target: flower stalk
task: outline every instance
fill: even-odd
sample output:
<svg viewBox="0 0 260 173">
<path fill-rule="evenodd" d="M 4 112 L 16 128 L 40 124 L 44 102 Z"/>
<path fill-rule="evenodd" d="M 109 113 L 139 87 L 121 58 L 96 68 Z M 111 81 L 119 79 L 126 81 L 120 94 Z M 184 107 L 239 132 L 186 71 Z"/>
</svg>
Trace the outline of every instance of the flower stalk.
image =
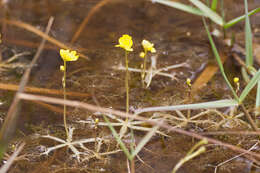
<svg viewBox="0 0 260 173">
<path fill-rule="evenodd" d="M 142 43 L 142 47 L 143 45 L 144 52 L 141 52 L 139 56 L 144 59 L 142 67 L 141 80 L 142 78 L 143 87 L 144 85 L 144 81 L 146 72 L 147 60 L 147 54 L 150 50 L 151 53 L 156 53 L 156 49 L 154 48 L 154 44 L 146 40 L 143 40 Z"/>
<path fill-rule="evenodd" d="M 73 51 L 61 49 L 60 51 L 60 55 L 64 63 L 64 65 L 62 66 L 60 66 L 60 70 L 63 71 L 62 84 L 63 90 L 64 102 L 66 99 L 66 71 L 67 67 L 66 62 L 69 61 L 74 61 L 78 60 L 79 56 L 80 55 L 77 55 L 76 51 Z M 69 138 L 69 133 L 67 123 L 66 116 L 67 108 L 65 104 L 64 105 L 63 114 L 64 126 L 67 138 L 68 140 Z"/>
<path fill-rule="evenodd" d="M 132 45 L 133 45 L 132 37 L 126 34 L 123 35 L 123 36 L 119 38 L 119 44 L 117 45 L 115 45 L 115 47 L 119 47 L 124 49 L 125 51 L 125 64 L 126 68 L 125 81 L 126 97 L 126 113 L 129 113 L 129 78 L 128 61 L 128 52 L 133 51 Z"/>
</svg>

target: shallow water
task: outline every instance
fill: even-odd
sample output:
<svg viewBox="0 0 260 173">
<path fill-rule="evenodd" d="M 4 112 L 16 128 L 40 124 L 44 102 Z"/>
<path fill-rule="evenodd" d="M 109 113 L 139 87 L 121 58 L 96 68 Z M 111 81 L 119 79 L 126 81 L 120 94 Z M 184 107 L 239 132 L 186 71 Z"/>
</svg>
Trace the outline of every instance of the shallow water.
<svg viewBox="0 0 260 173">
<path fill-rule="evenodd" d="M 187 62 L 188 66 L 169 71 L 169 73 L 176 73 L 177 80 L 172 80 L 166 77 L 155 76 L 148 89 L 143 89 L 139 73 L 131 73 L 130 88 L 130 103 L 131 109 L 152 106 L 181 104 L 189 101 L 189 88 L 185 86 L 185 81 L 188 77 L 194 80 L 208 63 L 214 63 L 204 28 L 201 19 L 162 5 L 140 0 L 129 1 L 117 0 L 110 0 L 103 4 L 89 19 L 87 24 L 78 38 L 71 46 L 82 49 L 82 53 L 88 56 L 90 60 L 81 59 L 68 64 L 68 72 L 67 87 L 68 91 L 72 91 L 91 94 L 83 98 L 68 97 L 68 98 L 92 104 L 96 104 L 94 97 L 102 107 L 109 107 L 124 111 L 125 103 L 124 72 L 111 68 L 123 62 L 124 51 L 114 47 L 121 35 L 127 33 L 133 37 L 135 51 L 129 54 L 130 67 L 139 68 L 142 61 L 138 56 L 142 50 L 141 41 L 147 39 L 155 44 L 157 60 L 157 69 L 180 63 Z M 34 103 L 25 102 L 21 110 L 16 140 L 21 139 L 25 134 L 27 144 L 23 153 L 26 159 L 16 162 L 9 172 L 103 172 L 126 172 L 126 156 L 122 153 L 115 154 L 99 159 L 94 159 L 78 164 L 75 158 L 71 158 L 71 152 L 64 149 L 58 150 L 46 157 L 39 157 L 40 147 L 55 145 L 55 142 L 48 140 L 34 137 L 35 133 L 43 135 L 47 133 L 57 137 L 65 138 L 63 127 L 62 114 L 49 109 L 45 106 Z M 13 1 L 7 4 L 7 13 L 8 19 L 20 20 L 36 27 L 43 31 L 50 16 L 54 16 L 55 20 L 50 35 L 60 41 L 70 45 L 74 34 L 83 20 L 100 1 L 94 0 L 89 1 L 79 0 L 39 1 L 33 0 Z M 174 166 L 189 150 L 197 141 L 186 136 L 175 134 L 170 134 L 171 138 L 154 137 L 140 153 L 139 156 L 143 161 L 136 159 L 136 172 L 171 172 Z M 36 87 L 49 88 L 61 90 L 61 83 L 62 73 L 58 70 L 62 62 L 58 54 L 59 48 L 47 42 L 46 47 L 33 71 L 29 85 Z M 178 172 L 183 173 L 206 173 L 214 171 L 214 166 L 236 155 L 237 154 L 221 147 L 208 146 L 207 152 L 184 165 Z M 34 53 L 41 38 L 22 29 L 11 26 L 7 26 L 2 46 L 8 51 L 12 50 L 16 52 L 28 51 Z M 104 136 L 110 133 L 108 129 L 101 127 L 96 131 L 85 125 L 77 124 L 75 120 L 92 118 L 96 117 L 90 112 L 69 107 L 68 120 L 76 128 L 74 139 L 90 138 L 97 135 Z M 202 89 L 195 98 L 197 102 L 227 98 L 232 95 L 218 72 L 209 83 L 207 87 Z M 219 167 L 218 173 L 239 172 L 250 173 L 253 169 L 251 163 L 246 159 L 236 159 L 229 164 Z M 225 2 L 226 17 L 230 19 L 243 13 L 243 0 Z M 2 73 L 2 82 L 18 84 L 25 66 L 19 70 L 15 69 Z M 254 138 L 225 136 L 219 140 L 234 144 L 241 142 L 245 148 L 249 148 L 253 142 L 246 143 Z M 1 115 L 6 113 L 13 96 L 13 92 L 0 91 L 1 96 L 4 103 L 1 107 Z M 238 42 L 243 44 L 243 22 L 232 28 L 238 35 Z M 199 125 L 189 124 L 184 129 L 201 132 L 209 127 L 205 124 Z M 259 13 L 250 19 L 254 29 L 259 27 Z M 103 147 L 102 152 L 115 148 L 115 140 Z M 32 56 L 21 57 L 18 61 L 25 64 L 31 60 Z M 255 1 L 248 5 L 250 9 L 260 6 L 260 1 Z M 227 67 L 231 74 L 237 74 L 238 68 L 232 68 L 226 63 Z M 146 134 L 141 132 L 135 132 L 137 141 Z M 227 52 L 227 48 L 219 41 L 218 46 Z M 245 125 L 234 129 L 246 129 Z M 210 115 L 205 118 L 211 118 L 217 115 Z M 7 52 L 3 58 L 9 58 Z M 173 111 L 171 115 L 178 116 Z M 255 39 L 259 38 L 256 32 Z M 62 107 L 55 107 L 62 110 Z M 192 115 L 198 113 L 194 111 Z"/>
</svg>

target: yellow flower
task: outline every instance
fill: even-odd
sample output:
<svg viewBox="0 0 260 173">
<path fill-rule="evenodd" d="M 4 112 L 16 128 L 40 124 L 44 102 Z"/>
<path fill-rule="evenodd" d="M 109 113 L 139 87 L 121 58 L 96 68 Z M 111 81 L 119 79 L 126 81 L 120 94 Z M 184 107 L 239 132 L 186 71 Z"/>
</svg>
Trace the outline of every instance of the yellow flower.
<svg viewBox="0 0 260 173">
<path fill-rule="evenodd" d="M 233 79 L 234 83 L 238 84 L 237 83 L 239 82 L 239 78 L 238 77 L 234 77 Z"/>
<path fill-rule="evenodd" d="M 144 40 L 142 41 L 142 45 L 144 49 L 144 50 L 149 51 L 152 53 L 155 53 L 156 51 L 155 47 L 154 49 L 154 44 L 153 44 L 150 42 L 146 40 Z"/>
<path fill-rule="evenodd" d="M 72 51 L 68 50 L 60 49 L 60 54 L 61 58 L 65 61 L 74 61 L 78 60 L 79 56 L 76 51 Z"/>
<path fill-rule="evenodd" d="M 186 83 L 190 88 L 191 86 L 191 79 L 189 78 L 186 79 Z"/>
<path fill-rule="evenodd" d="M 133 51 L 132 45 L 133 45 L 132 37 L 126 34 L 123 35 L 123 36 L 119 38 L 119 44 L 114 46 L 116 47 L 120 47 L 126 50 L 127 51 Z"/>
<path fill-rule="evenodd" d="M 65 68 L 62 64 L 60 67 L 60 71 L 65 71 Z"/>
<path fill-rule="evenodd" d="M 142 58 L 144 58 L 145 57 L 145 53 L 143 52 L 142 52 L 138 55 Z"/>
</svg>

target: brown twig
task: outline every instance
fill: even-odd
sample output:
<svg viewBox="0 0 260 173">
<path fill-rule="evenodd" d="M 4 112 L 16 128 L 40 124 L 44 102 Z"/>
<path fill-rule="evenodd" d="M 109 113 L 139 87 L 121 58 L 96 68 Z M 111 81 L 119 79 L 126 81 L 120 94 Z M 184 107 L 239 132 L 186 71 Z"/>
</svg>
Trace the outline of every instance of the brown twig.
<svg viewBox="0 0 260 173">
<path fill-rule="evenodd" d="M 58 104 L 62 105 L 64 104 L 68 106 L 80 108 L 89 110 L 89 111 L 105 113 L 112 114 L 121 117 L 125 118 L 130 117 L 137 120 L 145 121 L 153 125 L 158 125 L 163 128 L 167 129 L 170 131 L 175 132 L 192 137 L 198 139 L 207 139 L 209 143 L 211 143 L 219 145 L 230 149 L 236 152 L 242 153 L 246 153 L 259 159 L 260 159 L 260 154 L 243 149 L 230 144 L 221 142 L 222 141 L 217 140 L 207 137 L 201 135 L 193 132 L 191 132 L 177 128 L 173 128 L 169 125 L 165 123 L 160 122 L 147 119 L 148 118 L 141 117 L 137 115 L 128 114 L 124 112 L 119 111 L 107 108 L 104 108 L 85 103 L 80 102 L 78 101 L 66 100 L 55 98 L 34 95 L 21 93 L 19 96 L 20 99 L 29 100 L 36 100 L 44 102 L 46 102 L 54 104 Z"/>
<path fill-rule="evenodd" d="M 63 115 L 63 109 L 60 108 L 46 103 L 38 101 L 32 101 L 35 103 L 45 108 L 54 112 L 59 113 Z"/>
<path fill-rule="evenodd" d="M 254 131 L 259 131 L 259 130 L 257 126 L 253 120 L 251 116 L 246 109 L 243 103 L 241 103 L 240 106 L 242 107 L 243 111 L 245 114 L 248 120 Z"/>
<path fill-rule="evenodd" d="M 213 131 L 211 132 L 203 132 L 199 134 L 204 135 L 246 135 L 250 136 L 253 135 L 251 136 L 256 135 L 256 136 L 260 135 L 260 132 L 258 131 Z"/>
<path fill-rule="evenodd" d="M 59 90 L 43 88 L 31 87 L 25 87 L 25 90 L 23 91 L 30 93 L 39 93 L 49 95 L 63 95 L 63 91 Z M 0 89 L 5 90 L 14 91 L 18 91 L 19 87 L 19 86 L 14 84 L 10 84 L 0 83 Z M 76 97 L 83 97 L 85 98 L 90 96 L 91 95 L 87 93 L 71 92 L 67 92 L 68 97 L 69 96 Z"/>
<path fill-rule="evenodd" d="M 92 16 L 102 7 L 110 1 L 111 0 L 101 0 L 96 6 L 91 9 L 91 10 L 85 18 L 78 29 L 73 36 L 70 43 L 72 44 L 75 43 L 75 42 L 78 38 L 85 27 L 89 21 Z"/>
<path fill-rule="evenodd" d="M 243 67 L 244 67 L 248 74 L 251 74 L 250 70 L 248 68 L 245 63 L 237 54 L 238 53 L 232 53 L 232 57 Z"/>
<path fill-rule="evenodd" d="M 10 157 L 5 164 L 1 167 L 0 172 L 1 173 L 6 173 L 12 164 L 15 160 L 16 158 L 22 150 L 25 145 L 25 143 L 20 144 L 19 146 Z"/>
<path fill-rule="evenodd" d="M 43 39 L 47 40 L 52 43 L 56 45 L 61 48 L 73 50 L 75 50 L 79 52 L 80 52 L 80 51 L 65 44 L 57 40 L 52 37 L 49 36 L 45 33 L 30 25 L 26 23 L 19 21 L 13 20 L 9 20 L 1 19 L 0 21 L 2 22 L 6 22 L 6 24 L 11 25 L 12 25 L 22 28 L 38 35 L 42 37 Z M 86 55 L 79 53 L 77 54 L 81 55 L 79 56 L 85 59 L 89 60 L 89 59 Z"/>
</svg>

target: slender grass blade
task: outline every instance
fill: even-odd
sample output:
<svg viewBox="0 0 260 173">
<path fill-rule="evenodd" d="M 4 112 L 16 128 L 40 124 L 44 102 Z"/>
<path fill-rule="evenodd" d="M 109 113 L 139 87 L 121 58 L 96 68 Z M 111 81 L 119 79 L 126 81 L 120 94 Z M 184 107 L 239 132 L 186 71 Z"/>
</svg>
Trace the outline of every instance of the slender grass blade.
<svg viewBox="0 0 260 173">
<path fill-rule="evenodd" d="M 226 23 L 225 23 L 223 27 L 225 28 L 223 29 L 227 29 L 231 27 L 237 23 L 245 19 L 246 15 L 243 15 L 238 17 L 234 19 L 233 19 Z M 249 16 L 253 15 L 259 12 L 260 12 L 260 8 L 256 8 L 258 9 L 255 9 L 249 12 L 248 15 Z"/>
<path fill-rule="evenodd" d="M 198 0 L 188 0 L 192 3 L 204 13 L 204 17 L 205 16 L 209 17 L 212 21 L 221 26 L 225 25 L 224 24 L 224 21 L 223 20 L 219 15 L 204 4 Z"/>
<path fill-rule="evenodd" d="M 180 3 L 167 0 L 153 0 L 153 2 L 155 2 L 168 6 L 181 10 L 185 12 L 197 15 L 202 16 L 204 13 L 198 9 L 191 6 L 190 6 Z"/>
<path fill-rule="evenodd" d="M 260 82 L 258 82 L 257 87 L 256 101 L 255 105 L 256 109 L 258 109 L 260 106 Z M 257 110 L 256 113 L 259 114 L 260 112 Z"/>
<path fill-rule="evenodd" d="M 220 108 L 227 107 L 238 106 L 238 102 L 236 100 L 230 99 L 224 99 L 226 100 L 222 100 L 207 102 L 191 104 L 178 105 L 170 106 L 151 107 L 143 108 L 144 109 L 139 109 L 135 111 L 135 114 L 139 114 L 145 112 L 151 112 L 168 111 L 182 110 L 195 109 L 203 109 Z"/>
<path fill-rule="evenodd" d="M 134 158 L 141 150 L 149 141 L 151 138 L 156 132 L 159 127 L 158 125 L 157 125 L 153 127 L 139 143 L 131 155 L 132 158 Z"/>
<path fill-rule="evenodd" d="M 248 84 L 247 85 L 241 94 L 239 99 L 239 103 L 242 103 L 243 101 L 255 85 L 259 82 L 260 78 L 260 68 L 255 74 Z"/>
<path fill-rule="evenodd" d="M 203 19 L 203 21 L 205 28 L 207 32 L 208 37 L 212 48 L 212 50 L 214 54 L 218 64 L 221 72 L 226 82 L 233 94 L 236 100 L 239 100 L 239 98 L 234 90 L 232 86 L 227 78 L 226 74 L 225 73 L 224 68 L 222 64 L 221 60 L 216 47 L 214 42 L 211 36 L 207 25 L 205 21 L 205 19 Z"/>
<path fill-rule="evenodd" d="M 245 12 L 245 33 L 246 37 L 245 35 L 246 49 L 246 65 L 248 66 L 252 66 L 253 64 L 253 57 L 252 40 L 252 33 L 251 29 L 250 24 L 248 13 L 248 7 L 247 0 L 244 0 Z"/>
<path fill-rule="evenodd" d="M 110 122 L 104 114 L 103 117 L 106 122 L 107 122 L 108 126 L 116 140 L 123 151 L 129 160 L 133 160 L 132 159 L 131 155 L 129 151 L 120 138 L 118 134 L 114 128 L 111 124 Z"/>
</svg>

